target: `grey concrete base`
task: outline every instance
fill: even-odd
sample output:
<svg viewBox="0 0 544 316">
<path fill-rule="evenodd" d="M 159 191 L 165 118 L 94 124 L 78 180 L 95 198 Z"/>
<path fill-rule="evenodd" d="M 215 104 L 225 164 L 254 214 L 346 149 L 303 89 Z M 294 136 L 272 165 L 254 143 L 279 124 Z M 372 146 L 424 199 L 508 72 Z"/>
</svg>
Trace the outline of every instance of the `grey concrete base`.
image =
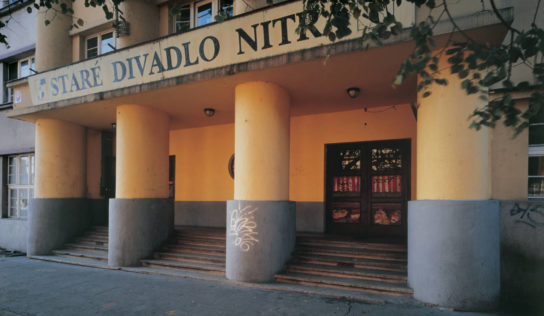
<svg viewBox="0 0 544 316">
<path fill-rule="evenodd" d="M 506 305 L 513 305 L 535 310 L 534 315 L 544 315 L 544 212 L 544 201 L 534 201 L 523 200 L 519 201 L 500 201 L 501 225 L 501 301 Z"/>
<path fill-rule="evenodd" d="M 27 255 L 43 255 L 50 254 L 52 250 L 60 248 L 65 243 L 69 241 L 76 236 L 84 232 L 89 225 L 90 221 L 90 216 L 88 210 L 87 199 L 81 198 L 53 198 L 49 199 L 39 198 L 30 199 L 27 238 Z"/>
<path fill-rule="evenodd" d="M 414 297 L 424 302 L 457 309 L 475 311 L 492 309 L 498 307 L 500 288 L 500 237 L 499 205 L 498 201 L 460 201 L 427 200 L 423 201 L 410 201 L 408 205 L 408 283 L 414 290 Z"/>
<path fill-rule="evenodd" d="M 226 227 L 226 201 L 175 201 L 175 225 L 211 227 Z"/>
<path fill-rule="evenodd" d="M 27 233 L 28 219 L 20 219 L 2 218 L 0 221 L 0 248 L 10 250 L 14 250 L 26 253 L 27 249 Z"/>
<path fill-rule="evenodd" d="M 173 205 L 171 199 L 110 199 L 109 206 L 109 217 L 108 262 L 109 266 L 135 266 L 140 264 L 139 260 L 150 256 L 154 250 L 163 244 L 173 231 L 174 216 L 173 209 Z"/>
<path fill-rule="evenodd" d="M 296 232 L 306 232 L 325 233 L 325 202 L 302 202 L 296 201 Z"/>
<path fill-rule="evenodd" d="M 108 224 L 108 199 L 88 199 L 89 209 L 91 215 L 91 219 L 92 225 L 98 225 L 103 226 Z"/>
<path fill-rule="evenodd" d="M 282 269 L 294 250 L 296 225 L 295 203 L 288 201 L 264 201 L 230 200 L 227 204 L 227 227 L 226 250 L 226 278 L 231 280 L 247 282 L 268 282 L 273 280 L 275 274 Z"/>
</svg>

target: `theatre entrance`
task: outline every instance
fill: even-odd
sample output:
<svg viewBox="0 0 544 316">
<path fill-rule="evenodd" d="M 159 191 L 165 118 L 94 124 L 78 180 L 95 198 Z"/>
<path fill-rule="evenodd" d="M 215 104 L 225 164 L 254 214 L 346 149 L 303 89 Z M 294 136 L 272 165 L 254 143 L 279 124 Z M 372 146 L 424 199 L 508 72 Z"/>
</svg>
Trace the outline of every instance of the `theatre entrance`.
<svg viewBox="0 0 544 316">
<path fill-rule="evenodd" d="M 326 145 L 326 213 L 327 232 L 335 234 L 345 234 L 369 237 L 406 237 L 407 202 L 410 197 L 410 139 L 397 140 L 333 144 Z"/>
</svg>

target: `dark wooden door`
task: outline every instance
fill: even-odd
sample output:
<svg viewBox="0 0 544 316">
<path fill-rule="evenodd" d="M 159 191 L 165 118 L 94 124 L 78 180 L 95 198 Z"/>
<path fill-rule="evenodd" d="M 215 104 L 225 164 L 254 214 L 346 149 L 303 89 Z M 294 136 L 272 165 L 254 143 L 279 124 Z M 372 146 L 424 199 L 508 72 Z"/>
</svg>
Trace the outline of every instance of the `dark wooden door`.
<svg viewBox="0 0 544 316">
<path fill-rule="evenodd" d="M 406 216 L 407 202 L 410 197 L 410 139 L 406 140 L 398 140 L 332 144 L 326 145 L 326 201 L 327 231 L 333 233 L 358 235 L 374 237 L 389 236 L 405 237 L 406 233 Z"/>
</svg>

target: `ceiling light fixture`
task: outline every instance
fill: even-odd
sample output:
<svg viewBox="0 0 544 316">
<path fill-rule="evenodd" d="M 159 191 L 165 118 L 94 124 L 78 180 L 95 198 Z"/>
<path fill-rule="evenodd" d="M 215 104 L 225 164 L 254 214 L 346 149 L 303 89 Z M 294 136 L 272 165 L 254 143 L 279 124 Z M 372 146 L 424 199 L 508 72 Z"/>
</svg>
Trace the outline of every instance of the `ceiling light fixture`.
<svg viewBox="0 0 544 316">
<path fill-rule="evenodd" d="M 356 87 L 351 87 L 346 90 L 347 95 L 351 98 L 354 99 L 358 97 L 360 93 L 360 88 Z"/>
<path fill-rule="evenodd" d="M 214 116 L 215 112 L 215 109 L 213 108 L 205 108 L 204 110 L 204 114 L 209 117 L 210 117 Z"/>
</svg>

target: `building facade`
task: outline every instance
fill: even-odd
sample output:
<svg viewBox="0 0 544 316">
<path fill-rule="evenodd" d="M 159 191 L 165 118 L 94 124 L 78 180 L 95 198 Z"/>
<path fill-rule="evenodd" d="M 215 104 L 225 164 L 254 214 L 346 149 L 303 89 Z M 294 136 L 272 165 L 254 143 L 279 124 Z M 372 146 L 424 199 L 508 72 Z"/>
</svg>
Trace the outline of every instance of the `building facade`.
<svg viewBox="0 0 544 316">
<path fill-rule="evenodd" d="M 539 148 L 541 121 L 531 126 L 531 148 L 527 131 L 515 138 L 507 128 L 468 130 L 467 116 L 486 102 L 459 89 L 460 79 L 445 73 L 450 85 L 433 87 L 433 95 L 423 99 L 416 91 L 417 78 L 409 78 L 397 89 L 390 86 L 398 68 L 411 49 L 408 30 L 389 39 L 383 47 L 363 48 L 358 41 L 366 25 L 353 20 L 353 34 L 332 44 L 322 33 L 323 21 L 315 19 L 306 32 L 296 33 L 298 21 L 305 18 L 300 0 L 267 6 L 264 1 L 221 1 L 179 2 L 126 0 L 121 7 L 125 20 L 106 21 L 100 8 L 90 10 L 77 1 L 72 5 L 76 16 L 84 20 L 83 26 L 71 29 L 72 18 L 64 16 L 49 17 L 47 12 L 36 15 L 35 75 L 10 83 L 16 97 L 9 117 L 35 123 L 35 177 L 28 218 L 26 251 L 29 256 L 48 254 L 92 225 L 108 223 L 108 265 L 135 266 L 168 239 L 176 225 L 226 227 L 226 278 L 238 281 L 267 282 L 284 267 L 294 248 L 296 231 L 406 240 L 408 244 L 408 282 L 418 300 L 462 309 L 484 309 L 497 305 L 501 289 L 513 288 L 503 280 L 520 278 L 510 270 L 501 272 L 501 246 L 515 249 L 528 234 L 542 241 L 543 233 L 538 219 L 532 230 L 508 227 L 517 223 L 515 208 L 539 208 L 542 204 L 528 200 L 528 181 L 531 197 L 542 198 L 542 153 Z M 458 24 L 474 38 L 492 45 L 503 42 L 506 29 L 490 11 L 481 10 L 482 3 L 465 1 L 451 6 Z M 405 26 L 428 16 L 425 10 L 406 5 L 392 9 Z M 523 23 L 524 5 L 501 0 L 501 13 L 512 23 Z M 437 24 L 436 41 L 444 43 L 452 28 L 448 21 Z M 543 258 L 531 247 L 529 265 L 541 264 Z M 227 19 L 219 23 L 211 23 L 218 13 Z M 16 156 L 20 163 L 31 156 Z M 542 280 L 542 268 L 534 275 Z M 522 107 L 526 96 L 518 96 Z"/>
<path fill-rule="evenodd" d="M 29 5 L 27 1 L 2 1 L 0 11 L 0 19 L 6 26 L 1 30 L 8 38 L 9 47 L 0 45 L 0 59 L 2 74 L 0 78 L 0 98 L 1 102 L 0 109 L 0 203 L 1 208 L 0 227 L 0 247 L 25 252 L 26 244 L 27 224 L 29 200 L 33 197 L 34 161 L 34 137 L 35 133 L 34 124 L 18 120 L 9 119 L 6 116 L 13 107 L 14 99 L 21 99 L 21 93 L 14 94 L 12 88 L 8 87 L 8 82 L 15 82 L 32 74 L 35 67 L 35 14 L 28 14 L 26 9 Z"/>
</svg>

